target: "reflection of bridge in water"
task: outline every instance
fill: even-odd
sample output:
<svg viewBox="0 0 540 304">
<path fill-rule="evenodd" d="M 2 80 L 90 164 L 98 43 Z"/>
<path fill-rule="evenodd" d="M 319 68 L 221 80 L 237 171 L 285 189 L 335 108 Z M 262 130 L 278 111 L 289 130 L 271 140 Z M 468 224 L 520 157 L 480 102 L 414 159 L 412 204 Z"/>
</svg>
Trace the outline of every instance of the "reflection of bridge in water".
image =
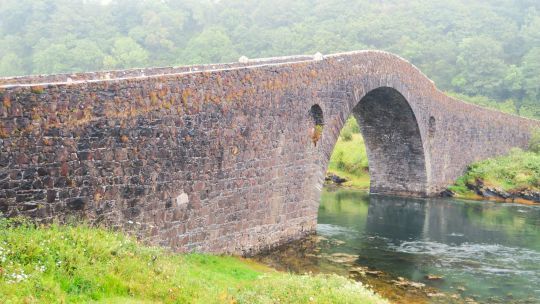
<svg viewBox="0 0 540 304">
<path fill-rule="evenodd" d="M 366 224 L 366 231 L 385 237 L 402 240 L 413 239 L 420 239 L 447 244 L 451 243 L 458 245 L 465 243 L 487 243 L 513 246 L 518 245 L 532 245 L 527 243 L 522 244 L 519 238 L 513 239 L 514 234 L 523 232 L 521 226 L 523 221 L 532 219 L 530 215 L 525 218 L 521 217 L 519 206 L 502 206 L 491 203 L 441 203 L 445 200 L 435 199 L 398 198 L 373 195 L 369 197 L 368 217 Z M 537 213 L 540 218 L 540 210 L 533 209 L 526 212 Z M 540 242 L 536 245 L 540 246 Z"/>
<path fill-rule="evenodd" d="M 540 230 L 540 208 L 533 206 L 514 205 L 488 202 L 467 202 L 449 199 L 407 199 L 375 195 L 369 196 L 354 191 L 338 190 L 334 192 L 324 192 L 319 218 L 319 234 L 330 239 L 329 244 L 337 244 L 336 239 L 342 242 L 337 246 L 320 245 L 314 252 L 324 259 L 310 262 L 325 268 L 324 257 L 330 257 L 335 252 L 343 252 L 357 257 L 356 262 L 361 265 L 419 282 L 434 286 L 450 293 L 458 292 L 467 297 L 474 296 L 478 303 L 537 303 L 540 298 Z M 426 275 L 443 276 L 441 280 L 427 280 Z"/>
</svg>

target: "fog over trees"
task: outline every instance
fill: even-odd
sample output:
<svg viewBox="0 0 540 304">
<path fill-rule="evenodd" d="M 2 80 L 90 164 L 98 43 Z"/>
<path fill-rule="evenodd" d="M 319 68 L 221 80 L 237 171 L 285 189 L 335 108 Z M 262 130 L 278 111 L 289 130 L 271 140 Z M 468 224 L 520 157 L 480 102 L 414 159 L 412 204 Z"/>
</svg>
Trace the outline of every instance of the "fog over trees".
<svg viewBox="0 0 540 304">
<path fill-rule="evenodd" d="M 299 54 L 329 53 L 365 49 L 379 49 L 392 52 L 409 60 L 435 81 L 438 87 L 468 101 L 526 116 L 540 118 L 540 2 L 536 0 L 249 0 L 141 0 L 0 0 L 0 76 L 69 72 L 236 61 L 242 54 L 250 58 Z"/>
</svg>

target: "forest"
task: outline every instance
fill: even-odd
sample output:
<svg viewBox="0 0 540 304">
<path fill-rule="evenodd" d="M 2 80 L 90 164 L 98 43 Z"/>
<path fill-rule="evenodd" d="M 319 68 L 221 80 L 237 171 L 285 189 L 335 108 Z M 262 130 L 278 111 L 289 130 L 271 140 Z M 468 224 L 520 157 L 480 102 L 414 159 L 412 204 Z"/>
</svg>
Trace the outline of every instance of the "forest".
<svg viewBox="0 0 540 304">
<path fill-rule="evenodd" d="M 354 0 L 140 0 L 0 0 L 0 76 L 73 72 L 237 61 L 241 55 L 250 58 L 302 54 L 329 53 L 365 49 L 379 49 L 395 53 L 412 62 L 434 81 L 440 89 L 466 101 L 533 118 L 540 118 L 540 2 L 536 0 Z"/>
</svg>

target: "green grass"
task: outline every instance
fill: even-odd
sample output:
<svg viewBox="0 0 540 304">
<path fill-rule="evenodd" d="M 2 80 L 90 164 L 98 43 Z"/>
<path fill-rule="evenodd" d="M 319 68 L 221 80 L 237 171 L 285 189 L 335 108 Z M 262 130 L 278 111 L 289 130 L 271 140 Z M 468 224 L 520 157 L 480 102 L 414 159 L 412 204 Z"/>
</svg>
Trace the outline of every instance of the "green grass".
<svg viewBox="0 0 540 304">
<path fill-rule="evenodd" d="M 523 151 L 519 149 L 513 149 L 509 155 L 490 159 L 473 164 L 469 168 L 465 174 L 457 180 L 455 184 L 448 188 L 452 191 L 463 196 L 471 196 L 471 192 L 467 186 L 468 184 L 475 185 L 477 180 L 482 181 L 485 186 L 497 188 L 511 193 L 527 189 L 535 191 L 540 191 L 540 155 L 531 151 Z"/>
<path fill-rule="evenodd" d="M 144 246 L 124 234 L 99 228 L 92 228 L 85 225 L 65 226 L 55 224 L 47 227 L 37 227 L 22 221 L 0 219 L 0 298 L 3 303 L 206 303 L 386 303 L 361 285 L 345 278 L 333 275 L 296 275 L 274 271 L 252 261 L 234 257 L 196 254 L 175 254 L 163 249 Z"/>
<path fill-rule="evenodd" d="M 346 178 L 348 181 L 343 185 L 361 189 L 368 189 L 370 184 L 370 179 L 368 169 L 368 162 L 365 145 L 357 124 L 353 117 L 350 117 L 341 131 L 340 136 L 335 146 L 329 163 L 328 172 Z"/>
</svg>

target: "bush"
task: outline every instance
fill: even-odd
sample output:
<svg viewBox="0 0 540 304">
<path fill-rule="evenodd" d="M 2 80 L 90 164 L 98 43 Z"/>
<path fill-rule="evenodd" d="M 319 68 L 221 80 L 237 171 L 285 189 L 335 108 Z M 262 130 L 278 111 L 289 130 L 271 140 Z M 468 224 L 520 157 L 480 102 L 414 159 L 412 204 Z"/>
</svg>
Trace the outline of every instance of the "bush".
<svg viewBox="0 0 540 304">
<path fill-rule="evenodd" d="M 352 116 L 348 118 L 343 127 L 340 134 L 341 139 L 345 141 L 351 141 L 353 138 L 353 134 L 359 134 L 360 130 L 358 125 L 354 117 Z"/>
<path fill-rule="evenodd" d="M 340 151 L 336 154 L 335 159 L 336 167 L 340 170 L 344 171 L 346 168 L 346 164 L 344 160 L 344 152 L 342 151 Z"/>
<path fill-rule="evenodd" d="M 314 145 L 315 146 L 317 146 L 318 141 L 321 139 L 323 131 L 323 125 L 317 125 L 313 128 L 311 137 Z"/>
<path fill-rule="evenodd" d="M 529 145 L 529 150 L 538 154 L 540 154 L 540 129 L 533 130 Z"/>
<path fill-rule="evenodd" d="M 534 153 L 530 151 L 523 151 L 516 148 L 511 151 L 508 155 L 485 160 L 471 165 L 465 175 L 459 178 L 453 186 L 448 188 L 457 193 L 463 193 L 468 191 L 467 184 L 474 184 L 478 181 L 482 181 L 487 187 L 493 187 L 510 192 L 528 189 L 535 191 L 539 191 L 540 177 L 540 154 Z"/>
<path fill-rule="evenodd" d="M 356 120 L 353 116 L 350 116 L 347 120 L 345 124 L 344 129 L 346 129 L 350 131 L 351 133 L 356 134 L 360 133 L 360 129 L 358 124 Z"/>
<path fill-rule="evenodd" d="M 353 137 L 352 135 L 353 135 L 350 129 L 348 129 L 344 128 L 340 135 L 343 140 L 346 141 L 351 141 Z"/>
</svg>

